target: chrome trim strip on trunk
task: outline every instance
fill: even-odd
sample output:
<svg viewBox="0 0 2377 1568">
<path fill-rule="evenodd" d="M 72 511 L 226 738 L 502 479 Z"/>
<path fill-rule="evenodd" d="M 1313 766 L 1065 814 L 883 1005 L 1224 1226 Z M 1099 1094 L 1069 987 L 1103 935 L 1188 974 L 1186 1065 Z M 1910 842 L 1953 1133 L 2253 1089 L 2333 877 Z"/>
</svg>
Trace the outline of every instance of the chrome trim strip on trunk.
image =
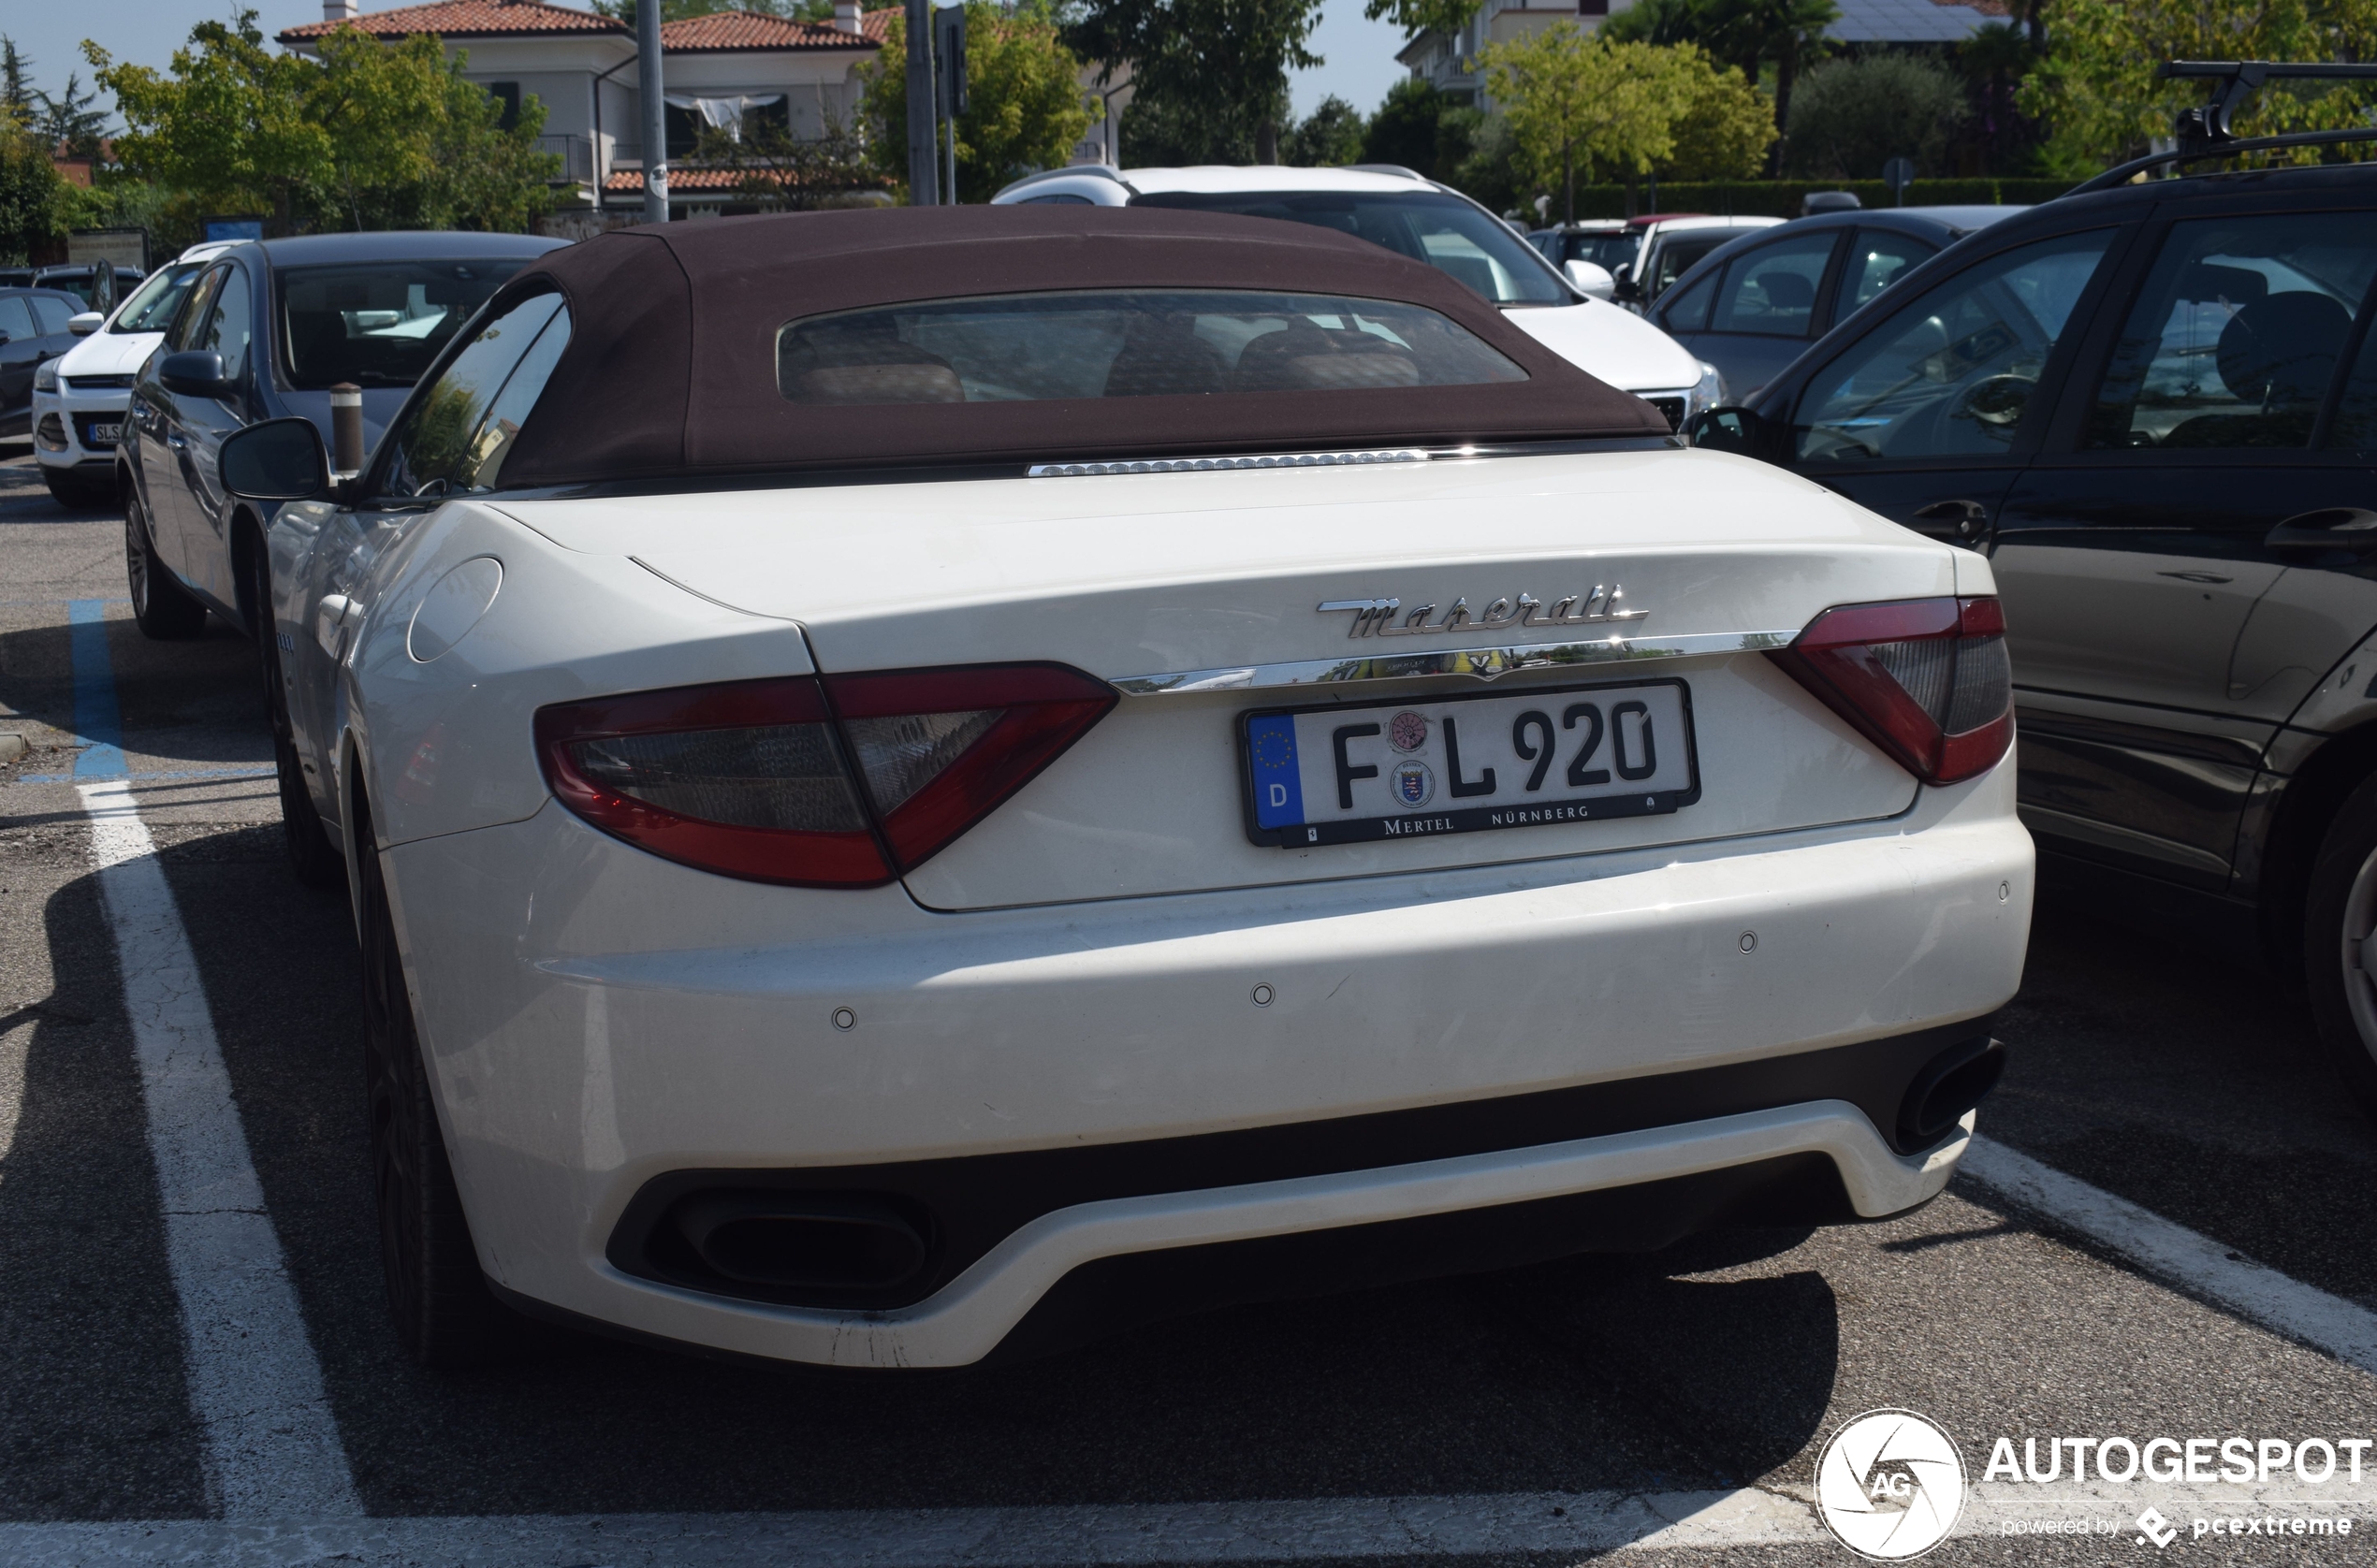
<svg viewBox="0 0 2377 1568">
<path fill-rule="evenodd" d="M 1126 695 L 1140 696 L 1453 676 L 1487 681 L 1519 671 L 1775 649 L 1788 646 L 1800 633 L 1793 630 L 1671 635 L 1613 636 L 1589 641 L 1532 646 L 1441 650 L 1299 661 L 1120 677 L 1110 682 Z"/>
<path fill-rule="evenodd" d="M 1434 454 L 1426 449 L 1403 447 L 1335 451 L 1140 459 L 1088 460 L 1034 464 L 1027 469 L 1027 477 L 1045 477 L 1351 466 L 1428 461 Z"/>
</svg>

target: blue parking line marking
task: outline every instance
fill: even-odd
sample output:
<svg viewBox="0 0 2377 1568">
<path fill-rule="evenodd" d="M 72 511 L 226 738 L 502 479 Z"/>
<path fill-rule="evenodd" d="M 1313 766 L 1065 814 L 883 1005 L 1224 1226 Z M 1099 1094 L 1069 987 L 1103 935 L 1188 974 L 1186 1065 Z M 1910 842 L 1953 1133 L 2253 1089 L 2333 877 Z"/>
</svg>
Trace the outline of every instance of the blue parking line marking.
<svg viewBox="0 0 2377 1568">
<path fill-rule="evenodd" d="M 104 600 L 91 599 L 69 602 L 70 647 L 73 675 L 74 721 L 78 738 L 86 746 L 74 763 L 73 777 L 82 779 L 123 777 L 128 770 L 122 746 L 121 718 L 106 638 Z"/>
<path fill-rule="evenodd" d="M 275 769 L 271 763 L 198 769 L 122 772 L 106 777 L 111 779 L 127 779 L 136 783 L 201 780 L 268 778 L 274 777 Z M 16 782 L 22 784 L 50 784 L 100 781 L 75 774 L 38 774 L 20 776 Z"/>
</svg>

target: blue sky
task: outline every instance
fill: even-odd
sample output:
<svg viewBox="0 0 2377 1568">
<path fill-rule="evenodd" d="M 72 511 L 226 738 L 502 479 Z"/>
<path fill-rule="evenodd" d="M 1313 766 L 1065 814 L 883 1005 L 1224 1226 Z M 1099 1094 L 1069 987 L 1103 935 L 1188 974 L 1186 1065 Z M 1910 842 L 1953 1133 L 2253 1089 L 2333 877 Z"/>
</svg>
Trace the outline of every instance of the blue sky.
<svg viewBox="0 0 2377 1568">
<path fill-rule="evenodd" d="M 53 91 L 62 87 L 69 69 L 90 76 L 80 55 L 80 41 L 90 36 L 120 59 L 163 67 L 197 21 L 229 14 L 225 0 L 100 0 L 80 6 L 39 0 L 0 7 L 7 17 L 0 27 L 33 62 L 36 84 Z M 1327 0 L 1312 47 L 1328 62 L 1320 68 L 1297 74 L 1291 83 L 1296 111 L 1302 115 L 1331 93 L 1346 98 L 1366 112 L 1374 109 L 1402 70 L 1393 58 L 1402 40 L 1396 28 L 1363 18 L 1361 0 Z M 266 34 L 321 18 L 320 0 L 254 0 Z M 382 8 L 387 0 L 364 0 L 367 8 Z"/>
</svg>

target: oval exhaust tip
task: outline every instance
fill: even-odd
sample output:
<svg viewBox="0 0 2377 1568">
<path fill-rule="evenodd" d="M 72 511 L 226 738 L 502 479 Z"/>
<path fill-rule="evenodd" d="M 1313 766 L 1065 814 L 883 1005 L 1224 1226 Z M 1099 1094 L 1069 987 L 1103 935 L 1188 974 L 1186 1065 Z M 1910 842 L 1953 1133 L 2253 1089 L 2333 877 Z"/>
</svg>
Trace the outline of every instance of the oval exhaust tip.
<svg viewBox="0 0 2377 1568">
<path fill-rule="evenodd" d="M 1931 1147 L 1947 1136 L 1966 1113 L 1976 1108 L 2001 1079 L 2007 1054 L 2001 1041 L 1986 1038 L 1960 1043 L 1939 1053 L 1915 1078 L 1903 1100 L 1896 1138 L 1901 1151 L 1911 1154 Z"/>
<path fill-rule="evenodd" d="M 671 1216 L 675 1227 L 706 1266 L 730 1280 L 765 1286 L 821 1289 L 881 1289 L 906 1283 L 924 1270 L 929 1251 L 923 1230 L 891 1203 L 861 1196 L 750 1193 L 699 1194 L 678 1203 Z"/>
</svg>

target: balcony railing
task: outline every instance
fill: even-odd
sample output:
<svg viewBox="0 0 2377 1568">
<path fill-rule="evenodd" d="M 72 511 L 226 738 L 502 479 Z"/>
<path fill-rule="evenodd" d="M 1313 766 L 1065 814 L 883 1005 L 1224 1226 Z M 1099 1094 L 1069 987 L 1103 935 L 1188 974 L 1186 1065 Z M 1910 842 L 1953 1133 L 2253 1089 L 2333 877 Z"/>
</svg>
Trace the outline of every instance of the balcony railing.
<svg viewBox="0 0 2377 1568">
<path fill-rule="evenodd" d="M 576 135 L 542 135 L 538 138 L 539 152 L 560 156 L 561 163 L 561 180 L 571 182 L 591 183 L 595 178 L 594 148 L 589 138 Z"/>
</svg>

